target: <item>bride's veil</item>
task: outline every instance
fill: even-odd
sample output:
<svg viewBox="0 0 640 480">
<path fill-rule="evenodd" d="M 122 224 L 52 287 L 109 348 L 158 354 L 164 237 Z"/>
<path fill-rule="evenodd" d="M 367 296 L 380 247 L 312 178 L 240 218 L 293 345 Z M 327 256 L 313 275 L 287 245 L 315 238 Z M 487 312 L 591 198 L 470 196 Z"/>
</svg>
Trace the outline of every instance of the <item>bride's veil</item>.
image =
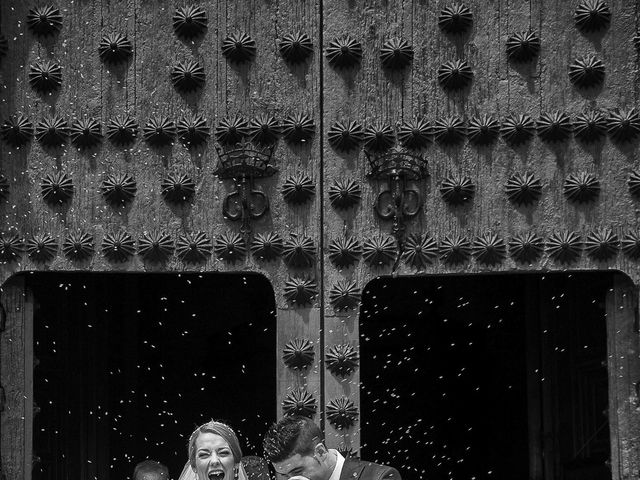
<svg viewBox="0 0 640 480">
<path fill-rule="evenodd" d="M 178 478 L 178 480 L 197 480 L 197 475 L 192 468 L 189 461 L 187 461 L 182 471 L 182 472 Z"/>
<path fill-rule="evenodd" d="M 178 479 L 179 480 L 197 480 L 197 475 L 192 468 L 189 461 L 187 461 Z M 238 480 L 247 480 L 247 477 L 242 461 L 239 466 L 238 473 Z"/>
</svg>

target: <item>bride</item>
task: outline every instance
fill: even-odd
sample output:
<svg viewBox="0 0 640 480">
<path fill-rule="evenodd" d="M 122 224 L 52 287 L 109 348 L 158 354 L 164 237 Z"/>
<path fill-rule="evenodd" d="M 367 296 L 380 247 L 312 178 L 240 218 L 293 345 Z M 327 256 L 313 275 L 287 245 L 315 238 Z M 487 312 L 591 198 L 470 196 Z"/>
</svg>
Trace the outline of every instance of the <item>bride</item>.
<svg viewBox="0 0 640 480">
<path fill-rule="evenodd" d="M 190 436 L 188 447 L 189 458 L 178 480 L 247 480 L 247 475 L 241 462 L 242 454 L 238 439 L 234 431 L 227 425 L 221 422 L 210 421 L 197 428 Z"/>
</svg>

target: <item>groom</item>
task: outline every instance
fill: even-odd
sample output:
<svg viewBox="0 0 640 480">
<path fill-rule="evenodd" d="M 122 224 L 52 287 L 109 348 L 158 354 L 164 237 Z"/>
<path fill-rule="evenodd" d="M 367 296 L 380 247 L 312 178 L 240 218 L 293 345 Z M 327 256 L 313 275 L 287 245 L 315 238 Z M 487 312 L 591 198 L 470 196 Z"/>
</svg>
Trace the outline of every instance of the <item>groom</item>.
<svg viewBox="0 0 640 480">
<path fill-rule="evenodd" d="M 324 443 L 324 437 L 319 427 L 310 419 L 300 416 L 289 416 L 284 418 L 272 426 L 264 436 L 263 445 L 266 459 L 272 463 L 279 478 L 284 477 L 293 480 L 301 480 L 305 479 L 314 480 L 401 480 L 399 472 L 393 468 L 369 462 L 365 462 L 350 458 L 345 458 L 336 450 L 327 448 Z"/>
</svg>

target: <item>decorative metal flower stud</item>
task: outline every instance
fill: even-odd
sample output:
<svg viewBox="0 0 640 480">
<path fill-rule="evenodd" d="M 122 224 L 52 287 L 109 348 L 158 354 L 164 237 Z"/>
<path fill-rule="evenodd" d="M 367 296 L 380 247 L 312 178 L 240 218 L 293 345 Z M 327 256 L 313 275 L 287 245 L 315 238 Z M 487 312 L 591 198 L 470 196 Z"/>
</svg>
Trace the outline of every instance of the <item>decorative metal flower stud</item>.
<svg viewBox="0 0 640 480">
<path fill-rule="evenodd" d="M 281 55 L 285 61 L 293 65 L 303 63 L 313 54 L 313 43 L 307 34 L 300 32 L 296 33 L 286 34 L 279 40 L 278 48 Z"/>
<path fill-rule="evenodd" d="M 345 69 L 355 67 L 361 63 L 363 52 L 361 44 L 350 36 L 348 35 L 343 35 L 343 36 L 333 39 L 329 44 L 326 50 L 326 56 L 329 63 L 332 67 Z"/>
<path fill-rule="evenodd" d="M 222 43 L 222 55 L 232 63 L 237 64 L 243 64 L 252 60 L 256 54 L 256 42 L 248 34 L 240 32 L 241 33 L 232 33 L 225 38 Z"/>
</svg>

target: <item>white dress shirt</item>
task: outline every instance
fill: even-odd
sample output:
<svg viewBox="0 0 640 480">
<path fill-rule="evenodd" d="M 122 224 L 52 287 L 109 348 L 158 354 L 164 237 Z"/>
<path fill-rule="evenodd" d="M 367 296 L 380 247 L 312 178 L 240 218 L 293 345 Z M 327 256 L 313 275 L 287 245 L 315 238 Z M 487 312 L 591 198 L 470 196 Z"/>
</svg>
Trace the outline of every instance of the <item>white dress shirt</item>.
<svg viewBox="0 0 640 480">
<path fill-rule="evenodd" d="M 329 452 L 336 455 L 336 464 L 334 469 L 329 479 L 330 480 L 339 480 L 341 475 L 345 459 L 337 450 L 333 449 L 328 449 Z"/>
</svg>

